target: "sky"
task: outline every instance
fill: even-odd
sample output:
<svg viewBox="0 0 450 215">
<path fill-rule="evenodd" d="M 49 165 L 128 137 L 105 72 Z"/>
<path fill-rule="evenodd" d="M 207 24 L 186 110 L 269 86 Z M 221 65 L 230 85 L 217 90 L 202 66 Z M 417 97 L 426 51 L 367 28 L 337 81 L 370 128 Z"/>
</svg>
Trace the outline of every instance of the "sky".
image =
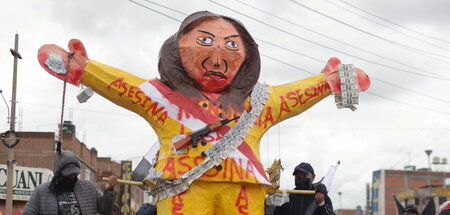
<svg viewBox="0 0 450 215">
<path fill-rule="evenodd" d="M 232 17 L 242 22 L 259 45 L 262 64 L 259 82 L 276 85 L 302 79 L 320 72 L 330 57 L 338 57 L 344 63 L 363 69 L 373 80 L 368 91 L 360 94 L 360 103 L 357 110 L 337 109 L 332 95 L 328 97 L 300 115 L 285 121 L 274 127 L 262 138 L 260 149 L 262 163 L 266 166 L 274 160 L 280 158 L 285 169 L 281 177 L 281 188 L 289 189 L 294 187 L 292 169 L 301 162 L 310 162 L 315 169 L 317 179 L 321 178 L 330 166 L 340 160 L 341 165 L 336 173 L 330 192 L 335 208 L 354 208 L 358 205 L 365 206 L 366 186 L 372 179 L 372 172 L 379 169 L 402 169 L 406 165 L 414 165 L 420 168 L 429 166 L 424 149 L 434 150 L 431 156 L 446 157 L 450 152 L 450 73 L 450 12 L 450 2 L 446 0 L 399 0 L 395 1 L 379 0 L 296 0 L 266 1 L 250 0 L 192 1 L 156 0 L 152 1 L 104 0 L 93 1 L 85 0 L 69 1 L 30 0 L 12 1 L 0 0 L 0 87 L 6 100 L 11 101 L 13 60 L 8 48 L 14 48 L 14 34 L 19 33 L 19 51 L 23 58 L 18 65 L 17 115 L 21 116 L 16 131 L 54 132 L 60 119 L 63 82 L 46 73 L 37 62 L 37 51 L 43 44 L 56 44 L 65 48 L 70 38 L 79 38 L 84 44 L 90 58 L 110 65 L 146 79 L 158 77 L 157 65 L 159 49 L 164 41 L 178 30 L 180 21 L 193 12 L 205 10 Z M 98 156 L 111 158 L 117 161 L 129 159 L 137 163 L 157 138 L 147 122 L 132 112 L 115 105 L 98 95 L 94 95 L 87 103 L 79 104 L 75 96 L 82 90 L 72 85 L 67 87 L 65 118 L 74 122 L 78 139 L 98 150 Z M 0 100 L 0 132 L 9 130 L 6 105 Z M 434 170 L 449 170 L 448 166 L 432 165 Z M 336 192 L 342 192 L 341 200 Z"/>
</svg>

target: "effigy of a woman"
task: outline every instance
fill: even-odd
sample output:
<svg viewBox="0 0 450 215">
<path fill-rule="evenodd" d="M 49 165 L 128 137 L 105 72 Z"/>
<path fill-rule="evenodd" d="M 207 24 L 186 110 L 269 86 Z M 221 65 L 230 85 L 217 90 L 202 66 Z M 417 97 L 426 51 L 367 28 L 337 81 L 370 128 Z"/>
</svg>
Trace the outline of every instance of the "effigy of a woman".
<svg viewBox="0 0 450 215">
<path fill-rule="evenodd" d="M 189 15 L 182 23 L 179 31 L 165 41 L 161 48 L 158 67 L 160 78 L 147 80 L 93 60 L 89 59 L 82 42 L 73 38 L 69 43 L 69 52 L 55 45 L 43 45 L 38 52 L 38 59 L 44 69 L 51 74 L 74 85 L 82 84 L 91 88 L 97 93 L 115 103 L 138 114 L 146 120 L 157 134 L 159 142 L 159 151 L 156 163 L 146 178 L 155 185 L 150 191 L 157 201 L 158 214 L 263 214 L 264 196 L 271 185 L 260 160 L 259 147 L 261 137 L 269 128 L 282 121 L 301 113 L 332 93 L 337 95 L 339 107 L 352 107 L 359 91 L 366 90 L 370 84 L 369 78 L 363 71 L 348 65 L 341 65 L 337 58 L 331 58 L 321 73 L 307 78 L 277 86 L 267 86 L 257 82 L 260 72 L 260 57 L 257 45 L 243 25 L 237 20 L 209 12 L 203 11 Z"/>
</svg>

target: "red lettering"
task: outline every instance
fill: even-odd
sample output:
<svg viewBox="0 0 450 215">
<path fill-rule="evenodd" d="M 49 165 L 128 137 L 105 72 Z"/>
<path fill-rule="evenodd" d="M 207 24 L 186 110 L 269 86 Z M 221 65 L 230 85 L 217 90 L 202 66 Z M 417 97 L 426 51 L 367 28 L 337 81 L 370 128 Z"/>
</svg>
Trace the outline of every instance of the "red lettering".
<svg viewBox="0 0 450 215">
<path fill-rule="evenodd" d="M 194 163 L 196 167 L 200 162 L 204 160 L 205 158 L 201 156 L 198 156 L 194 158 Z"/>
<path fill-rule="evenodd" d="M 120 86 L 122 83 L 124 79 L 123 77 L 121 78 L 119 78 L 113 81 L 108 85 L 108 89 L 112 87 L 110 86 L 116 86 L 114 87 L 120 88 Z"/>
<path fill-rule="evenodd" d="M 272 111 L 270 106 L 268 106 L 267 105 L 266 114 L 263 124 L 264 122 L 264 128 L 267 128 L 267 123 L 270 122 L 273 124 L 274 120 L 272 115 Z"/>
<path fill-rule="evenodd" d="M 178 173 L 180 175 L 182 175 L 188 171 L 192 169 L 192 167 L 188 164 L 183 162 L 183 160 L 187 159 L 185 158 L 190 158 L 188 157 L 190 156 L 186 155 L 181 157 L 178 159 L 178 164 L 186 168 L 188 170 L 184 171 L 179 170 Z"/>
<path fill-rule="evenodd" d="M 146 114 L 147 113 L 151 110 L 152 110 L 151 115 L 154 116 L 158 113 L 164 109 L 164 107 L 157 108 L 159 104 L 158 102 L 156 102 L 152 103 L 146 110 Z"/>
<path fill-rule="evenodd" d="M 244 205 L 240 205 L 242 206 L 238 206 L 238 210 L 240 214 L 245 215 L 249 215 L 249 213 L 245 211 L 248 209 L 248 206 Z"/>
<path fill-rule="evenodd" d="M 131 86 L 129 91 L 128 92 L 127 96 L 130 98 L 133 98 L 131 97 L 135 96 L 136 91 L 134 90 L 138 89 L 140 89 L 135 86 Z"/>
<path fill-rule="evenodd" d="M 303 96 L 303 95 L 299 89 L 297 92 L 296 90 L 297 95 L 301 105 L 305 104 L 306 103 L 302 100 Z"/>
<path fill-rule="evenodd" d="M 246 211 L 248 208 L 248 198 L 246 188 L 245 186 L 241 186 L 240 192 L 239 192 L 237 200 L 235 204 L 235 205 L 238 209 L 238 211 L 242 214 L 248 215 L 248 212 Z M 240 202 L 243 201 L 242 203 Z"/>
<path fill-rule="evenodd" d="M 239 179 L 243 180 L 243 171 L 241 167 L 242 165 L 242 159 L 240 158 L 238 158 L 239 162 L 239 167 L 238 165 L 233 158 L 232 160 L 231 158 L 230 172 L 231 170 L 230 180 L 233 180 L 234 171 L 233 170 L 235 169 L 237 174 L 238 174 Z"/>
<path fill-rule="evenodd" d="M 211 168 L 211 169 L 207 171 L 204 175 L 204 176 L 209 177 L 214 177 L 218 175 L 219 171 L 217 168 Z M 213 173 L 210 173 L 211 172 Z"/>
<path fill-rule="evenodd" d="M 225 179 L 227 175 L 227 173 L 228 167 L 227 169 L 228 165 L 228 161 L 232 159 L 228 158 L 226 158 L 224 162 L 224 165 L 223 174 L 222 178 Z"/>
<path fill-rule="evenodd" d="M 292 106 L 293 108 L 297 106 L 299 104 L 299 100 L 296 94 L 297 91 L 300 91 L 298 90 L 294 91 L 296 92 L 293 91 L 289 92 L 286 94 L 286 98 L 290 100 L 294 100 L 295 102 Z"/>
<path fill-rule="evenodd" d="M 219 133 L 215 133 L 216 135 L 216 139 L 214 140 L 219 141 L 221 139 L 222 139 L 223 136 Z M 223 126 L 222 128 L 224 128 Z M 227 131 L 228 131 L 228 130 L 227 129 Z M 226 132 L 225 131 L 225 133 L 226 133 Z"/>
<path fill-rule="evenodd" d="M 260 127 L 261 127 L 261 124 L 262 114 L 260 114 L 254 125 Z"/>
<path fill-rule="evenodd" d="M 311 87 L 306 89 L 305 90 L 305 95 L 309 97 L 314 97 L 315 93 L 315 88 Z M 311 92 L 312 91 L 314 92 Z"/>
<path fill-rule="evenodd" d="M 158 119 L 156 120 L 161 122 L 161 124 L 165 124 L 166 118 L 167 120 L 168 115 L 167 111 L 164 111 L 158 118 Z M 164 109 L 164 107 L 161 108 Z"/>
<path fill-rule="evenodd" d="M 142 98 L 138 95 L 141 95 L 143 92 L 140 90 L 136 92 L 135 97 L 137 100 L 135 101 L 130 101 L 134 104 L 136 104 L 142 101 Z"/>
<path fill-rule="evenodd" d="M 175 178 L 176 176 L 176 174 L 174 162 L 174 158 L 172 157 L 168 157 L 166 161 L 166 164 L 164 168 L 163 167 L 163 172 L 170 172 L 171 176 L 171 177 Z"/>
<path fill-rule="evenodd" d="M 123 88 L 123 92 L 119 92 L 119 96 L 121 96 L 125 94 L 127 92 L 128 88 L 127 87 L 128 83 L 124 82 L 121 83 L 121 88 Z"/>
<path fill-rule="evenodd" d="M 322 95 L 327 91 L 328 85 L 326 82 L 322 82 L 318 84 L 317 87 L 317 96 L 321 96 Z"/>
<path fill-rule="evenodd" d="M 147 96 L 145 96 L 145 100 L 144 101 L 141 105 L 143 107 L 145 107 L 146 103 L 153 100 L 150 100 L 152 99 Z"/>
<path fill-rule="evenodd" d="M 279 97 L 281 101 L 280 110 L 278 117 L 278 119 L 280 119 L 282 115 L 283 112 L 290 113 L 288 112 L 292 112 L 291 111 L 286 101 L 283 96 L 281 96 Z"/>
<path fill-rule="evenodd" d="M 182 120 L 184 118 L 182 117 L 188 118 L 192 117 L 190 116 L 192 115 L 187 112 L 187 111 L 180 108 L 178 112 L 177 117 L 178 120 Z"/>
<path fill-rule="evenodd" d="M 179 194 L 177 195 L 172 197 L 172 204 L 173 206 L 172 211 L 172 215 L 183 215 L 183 213 L 179 211 L 183 210 L 182 209 L 184 205 L 183 202 L 183 198 L 182 200 L 181 194 Z"/>
<path fill-rule="evenodd" d="M 311 98 L 315 96 L 315 88 L 309 88 L 305 89 L 305 91 L 303 95 L 307 96 L 306 97 L 304 101 L 302 101 L 302 104 L 304 104 L 310 100 Z M 312 91 L 314 92 L 311 92 Z"/>
</svg>

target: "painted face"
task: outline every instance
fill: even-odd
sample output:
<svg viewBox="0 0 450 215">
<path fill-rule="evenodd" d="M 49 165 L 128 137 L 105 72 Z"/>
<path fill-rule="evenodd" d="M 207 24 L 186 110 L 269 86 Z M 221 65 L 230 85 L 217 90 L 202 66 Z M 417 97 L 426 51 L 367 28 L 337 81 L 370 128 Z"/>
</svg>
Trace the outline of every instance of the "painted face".
<svg viewBox="0 0 450 215">
<path fill-rule="evenodd" d="M 183 66 L 189 77 L 193 78 L 202 92 L 217 93 L 222 91 L 231 84 L 241 65 L 245 59 L 245 47 L 243 41 L 235 27 L 227 21 L 221 18 L 212 18 L 205 20 L 188 32 L 180 36 L 179 43 L 181 59 Z"/>
</svg>

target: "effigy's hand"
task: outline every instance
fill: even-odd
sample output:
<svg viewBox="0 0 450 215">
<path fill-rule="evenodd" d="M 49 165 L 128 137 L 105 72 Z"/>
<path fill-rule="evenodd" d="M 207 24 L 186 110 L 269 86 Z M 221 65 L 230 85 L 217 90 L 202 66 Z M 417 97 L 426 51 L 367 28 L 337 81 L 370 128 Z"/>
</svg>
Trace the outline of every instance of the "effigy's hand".
<svg viewBox="0 0 450 215">
<path fill-rule="evenodd" d="M 342 63 L 341 62 L 338 58 L 334 57 L 329 59 L 326 65 L 323 70 L 323 73 L 326 75 L 328 84 L 329 84 L 332 92 L 336 94 L 337 93 L 341 93 L 340 82 L 338 70 L 338 65 Z M 355 68 L 356 74 L 356 78 L 358 85 L 359 91 L 364 91 L 368 89 L 370 85 L 370 79 L 366 73 L 360 69 L 359 68 Z"/>
<path fill-rule="evenodd" d="M 70 51 L 67 51 L 59 46 L 52 44 L 47 44 L 42 46 L 38 51 L 38 60 L 40 64 L 47 72 L 56 77 L 62 80 L 67 80 L 67 82 L 72 84 L 78 86 L 80 82 L 81 76 L 87 63 L 89 59 L 83 44 L 77 39 L 70 40 L 68 46 Z"/>
</svg>

